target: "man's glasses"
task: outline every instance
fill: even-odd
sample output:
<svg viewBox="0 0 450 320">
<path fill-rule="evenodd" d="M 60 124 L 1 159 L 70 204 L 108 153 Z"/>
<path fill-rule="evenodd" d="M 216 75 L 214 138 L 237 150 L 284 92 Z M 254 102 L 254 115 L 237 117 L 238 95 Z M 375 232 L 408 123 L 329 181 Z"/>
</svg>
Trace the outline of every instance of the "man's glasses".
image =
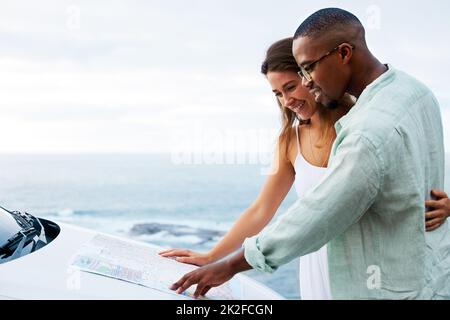
<svg viewBox="0 0 450 320">
<path fill-rule="evenodd" d="M 344 43 L 342 43 L 330 51 L 329 51 L 321 57 L 305 66 L 299 66 L 300 70 L 299 72 L 298 70 L 298 74 L 301 78 L 305 78 L 308 81 L 312 81 L 311 73 L 312 73 L 316 64 L 330 55 L 339 49 Z M 356 49 L 354 45 L 351 45 L 352 49 Z"/>
</svg>

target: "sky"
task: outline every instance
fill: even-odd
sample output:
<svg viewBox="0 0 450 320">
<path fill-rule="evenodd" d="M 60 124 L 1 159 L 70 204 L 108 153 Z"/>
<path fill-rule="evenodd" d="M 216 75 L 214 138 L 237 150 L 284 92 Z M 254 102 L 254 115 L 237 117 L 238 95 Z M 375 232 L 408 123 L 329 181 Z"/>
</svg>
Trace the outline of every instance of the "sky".
<svg viewBox="0 0 450 320">
<path fill-rule="evenodd" d="M 265 1 L 212 0 L 110 1 L 45 0 L 39 1 L 1 1 L 0 23 L 0 153 L 140 153 L 163 152 L 181 153 L 213 151 L 234 152 L 269 152 L 280 127 L 279 112 L 270 88 L 259 68 L 266 50 L 275 41 L 292 35 L 300 23 L 316 10 L 326 7 L 340 7 L 357 15 L 365 26 L 370 49 L 379 59 L 418 78 L 432 89 L 441 104 L 446 150 L 450 151 L 450 92 L 447 87 L 450 70 L 450 45 L 448 41 L 450 22 L 446 15 L 450 10 L 450 2 L 445 0 L 421 1 Z"/>
</svg>

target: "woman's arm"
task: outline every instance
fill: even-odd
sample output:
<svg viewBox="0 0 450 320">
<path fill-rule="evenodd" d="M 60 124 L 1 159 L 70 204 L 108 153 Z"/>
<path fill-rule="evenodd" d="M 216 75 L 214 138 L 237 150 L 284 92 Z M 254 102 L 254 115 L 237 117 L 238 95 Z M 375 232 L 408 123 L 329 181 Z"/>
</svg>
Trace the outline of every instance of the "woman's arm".
<svg viewBox="0 0 450 320">
<path fill-rule="evenodd" d="M 436 229 L 442 225 L 450 215 L 450 200 L 445 192 L 434 188 L 431 192 L 432 197 L 437 200 L 429 200 L 425 202 L 426 207 L 431 210 L 425 213 L 426 223 L 426 231 L 432 231 Z"/>
<path fill-rule="evenodd" d="M 159 254 L 165 257 L 178 257 L 176 261 L 198 265 L 204 265 L 219 260 L 224 257 L 233 252 L 241 246 L 245 239 L 259 233 L 270 221 L 289 191 L 295 179 L 295 172 L 293 167 L 289 160 L 284 156 L 284 148 L 282 147 L 277 149 L 271 175 L 269 175 L 259 195 L 253 204 L 246 210 L 243 213 L 224 237 L 212 250 L 205 254 L 198 253 L 184 249 L 173 249 L 164 251 Z"/>
</svg>

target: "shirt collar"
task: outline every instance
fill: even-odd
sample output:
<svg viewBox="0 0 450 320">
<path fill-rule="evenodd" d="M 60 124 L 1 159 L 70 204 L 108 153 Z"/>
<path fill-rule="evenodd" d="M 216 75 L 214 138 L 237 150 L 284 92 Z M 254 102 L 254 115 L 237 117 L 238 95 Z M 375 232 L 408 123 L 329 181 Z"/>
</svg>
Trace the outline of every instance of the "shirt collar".
<svg viewBox="0 0 450 320">
<path fill-rule="evenodd" d="M 388 70 L 381 75 L 366 87 L 361 94 L 356 103 L 345 116 L 341 117 L 335 124 L 336 135 L 343 128 L 352 116 L 354 114 L 359 110 L 364 107 L 368 101 L 370 101 L 375 94 L 382 88 L 393 80 L 395 75 L 395 70 L 391 64 L 387 64 Z"/>
</svg>

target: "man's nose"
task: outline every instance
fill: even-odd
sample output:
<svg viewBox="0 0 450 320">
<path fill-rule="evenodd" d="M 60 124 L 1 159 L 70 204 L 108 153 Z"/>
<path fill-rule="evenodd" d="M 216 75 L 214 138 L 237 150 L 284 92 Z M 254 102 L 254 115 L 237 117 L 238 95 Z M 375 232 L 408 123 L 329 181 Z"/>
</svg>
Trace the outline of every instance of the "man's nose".
<svg viewBox="0 0 450 320">
<path fill-rule="evenodd" d="M 311 80 L 306 79 L 306 77 L 302 77 L 302 86 L 307 88 L 310 89 L 312 88 L 313 81 Z"/>
</svg>

